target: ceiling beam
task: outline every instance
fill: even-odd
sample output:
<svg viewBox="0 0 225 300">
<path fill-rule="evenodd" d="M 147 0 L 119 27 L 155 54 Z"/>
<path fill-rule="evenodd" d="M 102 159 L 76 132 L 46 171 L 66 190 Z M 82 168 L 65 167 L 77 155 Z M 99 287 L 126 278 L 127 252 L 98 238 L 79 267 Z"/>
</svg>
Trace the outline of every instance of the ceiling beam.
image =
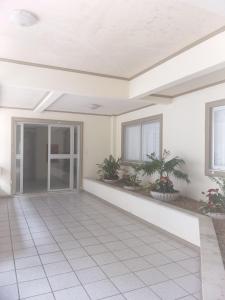
<svg viewBox="0 0 225 300">
<path fill-rule="evenodd" d="M 37 89 L 41 89 L 76 95 L 83 97 L 103 98 L 106 102 L 109 99 L 121 100 L 132 99 L 140 99 L 159 92 L 164 89 L 172 87 L 190 80 L 195 79 L 221 69 L 225 67 L 225 32 L 221 32 L 207 40 L 197 45 L 150 70 L 128 81 L 119 79 L 93 75 L 46 68 L 3 61 L 0 61 L 0 84 L 11 85 Z M 157 102 L 164 100 L 159 98 Z"/>
<path fill-rule="evenodd" d="M 139 99 L 142 100 L 146 100 L 153 104 L 170 104 L 174 101 L 173 100 L 171 97 L 167 97 L 158 95 L 151 95 L 147 96 Z"/>
<path fill-rule="evenodd" d="M 147 95 L 157 93 L 164 89 L 172 87 L 192 79 L 195 79 L 199 77 L 224 68 L 225 66 L 225 31 L 224 31 L 178 55 L 156 67 L 134 78 L 129 81 L 129 99 L 142 98 Z"/>
<path fill-rule="evenodd" d="M 31 65 L 26 65 L 3 61 L 0 61 L 0 84 L 5 85 L 21 86 L 22 87 L 55 91 L 82 96 L 90 97 L 94 97 L 122 99 L 128 99 L 129 84 L 126 80 L 88 74 L 79 73 L 62 70 L 58 70 L 50 68 L 39 67 Z"/>
<path fill-rule="evenodd" d="M 50 106 L 64 94 L 60 92 L 56 92 L 52 91 L 53 92 L 48 92 L 47 94 L 41 101 L 34 109 L 33 111 L 36 112 L 40 113 L 47 109 Z"/>
</svg>

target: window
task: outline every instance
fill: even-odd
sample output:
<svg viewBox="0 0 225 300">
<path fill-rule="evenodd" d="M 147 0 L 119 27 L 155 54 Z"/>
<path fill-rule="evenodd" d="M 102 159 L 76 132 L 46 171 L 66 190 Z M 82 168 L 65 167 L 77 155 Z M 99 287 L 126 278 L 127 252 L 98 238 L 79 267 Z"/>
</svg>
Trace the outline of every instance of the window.
<svg viewBox="0 0 225 300">
<path fill-rule="evenodd" d="M 159 157 L 161 154 L 161 150 L 162 144 L 161 146 L 162 136 L 162 115 L 159 115 L 145 119 L 137 120 L 125 123 L 122 124 L 122 157 L 123 161 L 135 161 L 135 162 L 148 160 L 147 155 L 155 152 Z"/>
<path fill-rule="evenodd" d="M 221 100 L 223 101 L 218 101 L 207 103 L 206 108 L 206 175 L 216 175 L 218 176 L 225 175 L 225 101 Z"/>
</svg>

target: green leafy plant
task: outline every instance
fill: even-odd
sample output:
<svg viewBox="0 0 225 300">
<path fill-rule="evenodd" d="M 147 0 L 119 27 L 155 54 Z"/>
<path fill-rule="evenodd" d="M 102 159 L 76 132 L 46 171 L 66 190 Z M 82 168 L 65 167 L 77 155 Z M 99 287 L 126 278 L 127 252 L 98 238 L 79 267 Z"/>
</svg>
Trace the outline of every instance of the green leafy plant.
<svg viewBox="0 0 225 300">
<path fill-rule="evenodd" d="M 132 174 L 131 174 L 128 172 L 125 173 L 123 177 L 123 181 L 126 186 L 138 187 L 141 181 L 142 180 L 139 180 L 138 176 L 140 169 L 140 167 L 135 165 L 133 165 L 131 166 L 133 170 L 132 169 Z"/>
<path fill-rule="evenodd" d="M 207 201 L 205 205 L 204 205 L 200 208 L 201 212 L 205 214 L 210 213 L 225 213 L 225 178 L 219 177 L 209 177 L 211 180 L 217 184 L 219 188 L 214 188 L 208 189 L 207 193 L 203 192 L 201 193 L 205 195 L 206 195 Z"/>
<path fill-rule="evenodd" d="M 165 150 L 164 150 L 161 158 L 158 158 L 156 154 L 154 153 L 146 156 L 150 159 L 147 161 L 143 164 L 142 164 L 141 168 L 145 174 L 150 176 L 156 174 L 159 176 L 153 185 L 152 190 L 155 191 L 162 193 L 172 193 L 177 192 L 174 188 L 173 182 L 171 181 L 170 177 L 172 177 L 186 181 L 188 184 L 190 181 L 188 175 L 179 169 L 185 164 L 185 161 L 179 157 L 177 156 L 173 157 L 169 159 L 170 155 L 171 155 L 169 151 Z"/>
<path fill-rule="evenodd" d="M 98 173 L 100 175 L 101 179 L 113 180 L 117 180 L 118 179 L 118 175 L 117 173 L 120 168 L 120 161 L 122 160 L 118 159 L 120 158 L 116 159 L 111 155 L 107 158 L 105 158 L 102 164 L 97 164 L 98 168 L 99 168 Z"/>
</svg>

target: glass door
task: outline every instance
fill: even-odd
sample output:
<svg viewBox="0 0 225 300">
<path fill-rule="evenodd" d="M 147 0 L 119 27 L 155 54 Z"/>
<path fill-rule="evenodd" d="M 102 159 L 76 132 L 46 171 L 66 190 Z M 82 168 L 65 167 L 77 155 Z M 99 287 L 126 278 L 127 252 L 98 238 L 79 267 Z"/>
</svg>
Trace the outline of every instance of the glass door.
<svg viewBox="0 0 225 300">
<path fill-rule="evenodd" d="M 79 130 L 78 126 L 58 125 L 49 125 L 48 158 L 48 191 L 65 190 L 71 190 L 75 189 L 79 186 L 78 179 L 79 178 L 78 173 L 78 157 L 79 141 L 78 143 L 79 135 Z"/>
<path fill-rule="evenodd" d="M 40 161 L 40 156 L 37 160 L 37 169 L 41 169 L 43 174 L 45 171 L 47 178 L 47 191 L 72 190 L 79 189 L 80 183 L 80 138 L 80 125 L 62 124 L 58 124 L 43 122 L 41 125 L 45 124 L 47 131 L 46 139 L 42 153 L 44 158 L 43 160 L 47 163 L 46 171 Z M 21 121 L 14 121 L 14 136 L 13 159 L 13 193 L 24 193 L 24 161 L 28 163 L 24 150 L 24 144 L 26 141 L 24 138 L 24 129 L 26 124 L 33 125 L 37 124 L 32 122 L 28 123 Z M 37 143 L 34 148 L 40 152 Z M 32 151 L 30 147 L 28 151 Z M 41 140 L 43 140 L 42 136 Z M 27 192 L 26 188 L 25 192 Z"/>
</svg>

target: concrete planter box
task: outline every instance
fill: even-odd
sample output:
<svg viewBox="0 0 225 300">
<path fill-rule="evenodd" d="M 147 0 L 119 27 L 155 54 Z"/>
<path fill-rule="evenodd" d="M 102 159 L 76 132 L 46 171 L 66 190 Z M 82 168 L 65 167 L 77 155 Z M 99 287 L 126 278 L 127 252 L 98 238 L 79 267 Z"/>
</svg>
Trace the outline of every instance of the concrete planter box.
<svg viewBox="0 0 225 300">
<path fill-rule="evenodd" d="M 162 193 L 154 191 L 151 191 L 150 194 L 154 199 L 159 200 L 165 202 L 169 202 L 177 199 L 178 197 L 179 199 L 180 194 L 179 192 L 171 193 Z"/>
<path fill-rule="evenodd" d="M 124 185 L 123 188 L 129 191 L 136 191 L 140 189 L 138 186 L 132 186 Z"/>
<path fill-rule="evenodd" d="M 225 214 L 223 213 L 216 213 L 210 212 L 206 214 L 208 216 L 212 218 L 217 219 L 224 220 L 225 218 Z"/>
<path fill-rule="evenodd" d="M 104 179 L 102 180 L 106 183 L 114 183 L 118 182 L 118 179 Z"/>
</svg>

